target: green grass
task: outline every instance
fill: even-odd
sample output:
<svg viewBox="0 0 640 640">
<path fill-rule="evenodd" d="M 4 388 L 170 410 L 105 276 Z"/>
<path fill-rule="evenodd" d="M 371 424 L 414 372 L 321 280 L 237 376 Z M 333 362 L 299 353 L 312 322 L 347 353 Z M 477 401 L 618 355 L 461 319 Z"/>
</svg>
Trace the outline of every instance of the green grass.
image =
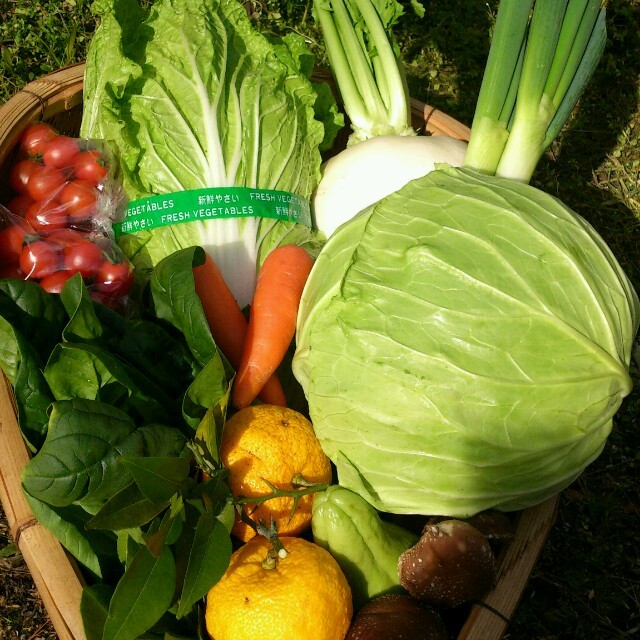
<svg viewBox="0 0 640 640">
<path fill-rule="evenodd" d="M 562 496 L 557 520 L 507 634 L 508 640 L 620 640 L 640 636 L 640 528 L 638 524 L 640 513 L 637 476 L 639 471 L 640 375 L 635 366 L 631 369 L 636 388 L 624 403 L 603 453 Z M 610 0 L 608 7 L 608 43 L 602 61 L 571 122 L 538 167 L 533 183 L 558 197 L 591 222 L 608 243 L 639 291 L 640 287 L 640 0 Z M 423 0 L 428 14 L 420 21 L 407 12 L 396 33 L 404 52 L 411 94 L 470 125 L 489 45 L 489 35 L 497 4 L 495 0 Z M 0 4 L 0 104 L 29 80 L 83 58 L 94 24 L 87 1 L 73 0 L 61 3 L 51 1 L 3 0 Z M 306 0 L 256 0 L 248 4 L 265 28 L 277 31 L 293 28 L 306 36 L 322 63 L 323 49 Z"/>
</svg>

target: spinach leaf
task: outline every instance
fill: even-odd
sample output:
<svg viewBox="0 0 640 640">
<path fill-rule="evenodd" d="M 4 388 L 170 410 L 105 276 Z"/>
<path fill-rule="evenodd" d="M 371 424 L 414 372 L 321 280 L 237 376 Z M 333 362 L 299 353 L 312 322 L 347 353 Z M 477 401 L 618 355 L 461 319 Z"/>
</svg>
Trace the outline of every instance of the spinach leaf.
<svg viewBox="0 0 640 640">
<path fill-rule="evenodd" d="M 112 335 L 104 343 L 105 348 L 141 371 L 170 397 L 176 399 L 181 398 L 185 390 L 193 380 L 199 368 L 181 335 L 171 327 L 162 326 L 155 318 L 149 319 L 134 318 L 129 320 L 123 320 L 120 332 Z"/>
<path fill-rule="evenodd" d="M 75 399 L 55 402 L 52 406 L 46 439 L 40 450 L 23 469 L 22 478 L 25 489 L 33 496 L 54 506 L 67 506 L 85 497 L 95 500 L 106 499 L 131 482 L 131 477 L 118 462 L 119 456 L 124 454 L 135 455 L 140 453 L 140 439 L 128 437 L 137 429 L 134 420 L 120 409 L 95 400 Z"/>
<path fill-rule="evenodd" d="M 13 387 L 19 425 L 24 438 L 32 452 L 36 451 L 43 443 L 48 421 L 47 410 L 54 398 L 42 373 L 42 365 L 40 357 L 33 345 L 4 318 L 0 316 L 0 366 Z"/>
<path fill-rule="evenodd" d="M 44 374 L 57 400 L 80 398 L 99 400 L 117 407 L 143 421 L 157 421 L 179 417 L 177 407 L 171 405 L 165 393 L 138 370 L 124 363 L 100 347 L 89 344 L 67 343 L 58 344 L 54 349 L 44 370 Z"/>
<path fill-rule="evenodd" d="M 192 268 L 204 262 L 204 249 L 195 246 L 177 251 L 157 264 L 151 275 L 150 289 L 156 316 L 168 322 L 183 334 L 193 355 L 201 367 L 205 366 L 218 351 L 213 338 L 199 298 L 196 293 Z"/>
<path fill-rule="evenodd" d="M 63 341 L 78 342 L 100 339 L 103 334 L 103 327 L 95 311 L 93 302 L 80 274 L 77 273 L 65 283 L 60 298 L 69 317 L 69 321 L 61 333 Z"/>
<path fill-rule="evenodd" d="M 110 602 L 109 609 L 104 626 L 103 640 L 134 640 L 153 626 L 169 608 L 174 596 L 176 573 L 175 561 L 171 550 L 165 546 L 158 557 L 153 556 L 146 547 L 141 547 L 133 559 L 122 578 L 118 583 Z"/>
<path fill-rule="evenodd" d="M 153 502 L 146 497 L 135 482 L 131 483 L 107 500 L 98 512 L 86 523 L 87 529 L 106 529 L 117 531 L 141 527 L 149 522 L 169 506 L 169 500 L 162 502 Z"/>
<path fill-rule="evenodd" d="M 98 583 L 84 588 L 81 597 L 80 608 L 86 640 L 103 640 L 104 625 L 108 614 L 109 603 L 113 594 L 113 589 L 109 586 L 103 583 Z"/>
<path fill-rule="evenodd" d="M 66 320 L 65 311 L 58 298 L 46 292 L 36 283 L 30 280 L 6 279 L 0 279 L 0 315 L 12 326 L 19 329 L 21 334 L 30 342 L 44 361 L 58 340 Z"/>
<path fill-rule="evenodd" d="M 190 552 L 182 592 L 178 604 L 177 617 L 180 618 L 189 612 L 195 603 L 206 595 L 211 587 L 218 582 L 226 570 L 228 566 L 232 551 L 232 546 L 229 534 L 222 522 L 216 518 L 209 512 L 203 512 L 200 517 L 196 527 L 193 543 Z"/>
<path fill-rule="evenodd" d="M 200 372 L 195 379 L 189 386 L 185 393 L 182 405 L 182 414 L 184 419 L 193 429 L 197 429 L 208 410 L 212 407 L 221 406 L 223 415 L 226 415 L 226 409 L 230 396 L 233 374 L 228 372 L 222 359 L 217 352 Z"/>
</svg>

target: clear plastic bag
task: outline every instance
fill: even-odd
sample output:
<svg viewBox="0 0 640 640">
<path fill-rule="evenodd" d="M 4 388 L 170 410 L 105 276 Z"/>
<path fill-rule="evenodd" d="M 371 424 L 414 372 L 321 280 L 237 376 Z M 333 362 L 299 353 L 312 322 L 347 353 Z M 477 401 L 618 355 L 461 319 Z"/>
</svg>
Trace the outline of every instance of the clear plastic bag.
<svg viewBox="0 0 640 640">
<path fill-rule="evenodd" d="M 123 209 L 126 199 L 113 174 L 107 153 L 94 142 L 58 134 L 49 124 L 37 122 L 27 125 L 18 143 L 18 152 L 10 170 L 9 177 L 12 195 L 5 207 L 0 205 L 0 276 L 35 280 L 50 293 L 59 293 L 67 280 L 77 273 L 81 274 L 93 298 L 115 308 L 121 308 L 133 285 L 133 268 L 116 243 L 111 226 Z"/>
</svg>

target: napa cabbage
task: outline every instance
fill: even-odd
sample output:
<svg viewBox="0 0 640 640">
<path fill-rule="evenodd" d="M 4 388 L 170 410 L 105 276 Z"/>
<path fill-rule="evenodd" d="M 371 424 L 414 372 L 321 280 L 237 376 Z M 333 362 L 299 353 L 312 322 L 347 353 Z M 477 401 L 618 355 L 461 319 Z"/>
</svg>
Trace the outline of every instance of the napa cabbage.
<svg viewBox="0 0 640 640">
<path fill-rule="evenodd" d="M 278 191 L 308 199 L 320 179 L 321 151 L 330 146 L 343 121 L 329 87 L 311 80 L 314 60 L 301 37 L 291 33 L 280 39 L 259 33 L 238 0 L 160 0 L 144 10 L 136 0 L 97 0 L 92 7 L 101 20 L 87 55 L 81 135 L 106 141 L 117 159 L 124 190 L 132 202 L 150 196 L 213 188 L 244 187 Z M 242 307 L 251 301 L 257 269 L 271 249 L 283 243 L 301 244 L 315 256 L 324 239 L 296 220 L 234 215 L 230 218 L 202 219 L 145 229 L 138 227 L 118 239 L 140 274 L 177 249 L 200 244 L 211 254 Z"/>
<path fill-rule="evenodd" d="M 489 508 L 516 510 L 536 504 L 566 487 L 599 455 L 612 428 L 612 418 L 632 386 L 628 370 L 639 314 L 638 297 L 609 248 L 588 222 L 552 196 L 523 183 L 442 165 L 361 212 L 335 232 L 319 254 L 303 294 L 298 321 L 293 369 L 307 396 L 311 418 L 322 447 L 337 467 L 339 483 L 363 496 L 384 512 L 435 514 L 464 517 Z"/>
</svg>

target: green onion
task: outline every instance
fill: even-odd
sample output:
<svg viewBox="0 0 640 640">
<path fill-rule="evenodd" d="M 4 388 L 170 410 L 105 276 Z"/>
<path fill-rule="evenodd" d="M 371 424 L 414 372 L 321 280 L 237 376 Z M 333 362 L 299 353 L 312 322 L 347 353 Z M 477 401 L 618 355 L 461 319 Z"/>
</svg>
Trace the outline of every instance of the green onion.
<svg viewBox="0 0 640 640">
<path fill-rule="evenodd" d="M 482 83 L 476 106 L 465 164 L 479 171 L 490 174 L 494 174 L 509 136 L 509 126 L 520 80 L 527 31 L 532 0 L 524 2 L 519 0 L 503 0 L 500 4 Z"/>
<path fill-rule="evenodd" d="M 472 125 L 470 142 L 464 165 L 485 173 L 494 174 L 528 183 L 542 155 L 557 136 L 576 104 L 601 57 L 606 40 L 605 9 L 601 7 L 601 0 L 536 0 L 532 3 L 527 0 L 501 0 L 489 55 Z"/>
<path fill-rule="evenodd" d="M 392 34 L 392 28 L 403 11 L 403 6 L 394 0 L 314 0 L 314 14 L 322 30 L 329 62 L 343 101 L 344 109 L 350 120 L 353 131 L 349 139 L 349 144 L 381 135 L 416 135 L 411 126 L 410 101 L 398 49 Z M 417 12 L 422 6 L 415 2 L 411 4 Z"/>
</svg>

